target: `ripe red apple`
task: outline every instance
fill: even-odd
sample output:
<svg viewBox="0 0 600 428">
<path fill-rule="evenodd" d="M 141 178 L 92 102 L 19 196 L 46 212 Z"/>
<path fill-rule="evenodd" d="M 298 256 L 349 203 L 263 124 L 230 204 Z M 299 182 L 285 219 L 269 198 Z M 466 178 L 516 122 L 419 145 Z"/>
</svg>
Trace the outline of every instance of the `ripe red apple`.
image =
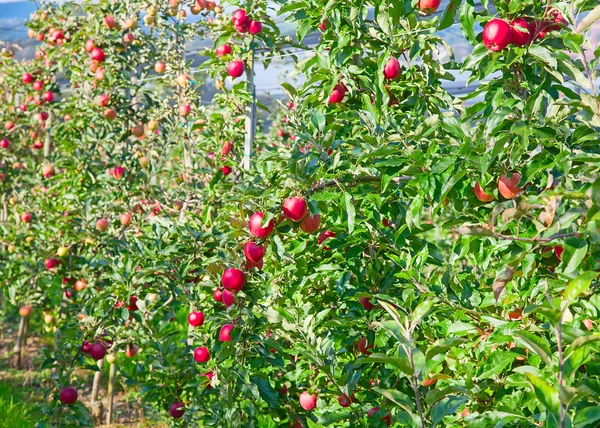
<svg viewBox="0 0 600 428">
<path fill-rule="evenodd" d="M 201 327 L 204 322 L 205 318 L 204 314 L 200 311 L 196 312 L 193 312 L 189 313 L 188 318 L 188 322 L 191 326 L 196 327 Z"/>
<path fill-rule="evenodd" d="M 436 12 L 439 7 L 441 3 L 441 0 L 419 0 L 418 6 L 419 10 L 428 15 L 433 13 Z"/>
<path fill-rule="evenodd" d="M 222 291 L 219 289 L 215 289 L 213 293 L 213 297 L 215 301 L 220 302 L 222 301 Z"/>
<path fill-rule="evenodd" d="M 391 416 L 389 412 L 388 414 L 381 418 L 379 419 L 386 422 L 386 426 L 390 426 L 391 424 Z M 381 409 L 378 407 L 374 407 L 376 408 L 372 408 L 368 413 L 368 417 L 371 417 L 377 413 Z"/>
<path fill-rule="evenodd" d="M 258 34 L 263 31 L 261 30 L 263 29 L 262 24 L 261 22 L 252 20 L 249 24 L 248 27 L 248 32 L 254 35 Z"/>
<path fill-rule="evenodd" d="M 43 177 L 48 178 L 52 177 L 54 174 L 54 169 L 52 165 L 51 164 L 47 164 L 42 167 L 42 173 Z"/>
<path fill-rule="evenodd" d="M 169 411 L 170 414 L 173 418 L 177 419 L 181 418 L 184 414 L 185 412 L 185 408 L 183 403 L 176 401 L 171 404 Z"/>
<path fill-rule="evenodd" d="M 345 85 L 342 83 L 338 83 L 334 88 L 331 94 L 330 95 L 328 102 L 330 104 L 340 103 L 344 100 L 347 89 Z"/>
<path fill-rule="evenodd" d="M 562 256 L 564 249 L 564 247 L 560 246 L 554 246 L 553 250 L 558 259 L 562 261 Z"/>
<path fill-rule="evenodd" d="M 105 24 L 106 28 L 111 29 L 115 28 L 117 26 L 117 22 L 115 20 L 112 16 L 105 16 L 104 19 L 104 26 Z"/>
<path fill-rule="evenodd" d="M 318 242 L 318 245 L 321 245 L 324 241 L 328 239 L 329 238 L 334 237 L 337 235 L 333 232 L 328 230 L 324 231 L 323 231 L 319 234 L 317 242 Z M 322 248 L 329 250 L 330 250 L 330 248 L 326 246 L 325 246 Z"/>
<path fill-rule="evenodd" d="M 267 238 L 272 232 L 274 228 L 274 222 L 272 218 L 266 227 L 261 227 L 264 214 L 263 212 L 256 212 L 250 217 L 249 224 L 249 230 L 252 235 L 261 238 Z"/>
<path fill-rule="evenodd" d="M 494 196 L 485 192 L 485 191 L 477 181 L 474 187 L 474 192 L 477 199 L 482 202 L 490 202 L 496 199 L 495 198 Z"/>
<path fill-rule="evenodd" d="M 194 354 L 194 358 L 196 362 L 200 363 L 204 363 L 210 360 L 210 353 L 207 347 L 200 347 L 195 349 Z"/>
<path fill-rule="evenodd" d="M 128 358 L 132 358 L 136 356 L 138 352 L 139 348 L 137 345 L 132 345 L 128 344 L 126 348 L 126 350 L 125 354 Z"/>
<path fill-rule="evenodd" d="M 92 39 L 88 39 L 85 44 L 85 49 L 87 52 L 91 52 L 94 48 L 95 47 L 95 43 Z"/>
<path fill-rule="evenodd" d="M 299 399 L 300 404 L 303 409 L 307 411 L 310 411 L 316 408 L 317 400 L 317 394 L 311 394 L 307 391 L 305 391 L 300 394 Z"/>
<path fill-rule="evenodd" d="M 1 141 L 0 139 L 0 148 L 6 149 L 9 148 L 10 144 L 9 140 L 5 138 L 4 137 Z"/>
<path fill-rule="evenodd" d="M 282 207 L 284 216 L 296 222 L 301 220 L 308 214 L 307 203 L 305 199 L 300 197 L 290 197 L 285 200 Z"/>
<path fill-rule="evenodd" d="M 89 343 L 89 340 L 85 340 L 82 345 L 81 347 L 81 351 L 84 353 L 89 354 L 90 350 L 92 345 L 90 341 Z"/>
<path fill-rule="evenodd" d="M 229 63 L 228 68 L 228 73 L 232 78 L 236 78 L 241 76 L 244 72 L 244 64 L 242 61 L 238 60 L 234 60 Z"/>
<path fill-rule="evenodd" d="M 320 214 L 313 215 L 309 212 L 302 220 L 300 224 L 300 228 L 307 233 L 312 233 L 318 230 L 320 226 L 321 219 Z"/>
<path fill-rule="evenodd" d="M 234 304 L 235 300 L 234 292 L 227 290 L 223 290 L 222 293 L 222 302 L 226 305 L 224 306 L 229 307 Z"/>
<path fill-rule="evenodd" d="M 347 394 L 343 393 L 343 394 L 337 397 L 340 406 L 345 408 L 350 406 L 351 402 L 350 398 Z"/>
<path fill-rule="evenodd" d="M 100 62 L 104 61 L 106 57 L 102 49 L 98 48 L 99 47 L 95 47 L 91 50 L 90 55 L 91 53 L 91 58 L 95 61 Z"/>
<path fill-rule="evenodd" d="M 241 270 L 234 268 L 227 268 L 222 275 L 222 285 L 225 289 L 230 290 L 236 292 L 241 290 L 245 284 L 246 280 L 246 276 Z"/>
<path fill-rule="evenodd" d="M 188 104 L 183 104 L 179 106 L 179 113 L 182 117 L 186 117 L 190 114 L 191 110 L 191 106 Z"/>
<path fill-rule="evenodd" d="M 156 73 L 160 74 L 164 73 L 166 69 L 166 65 L 164 62 L 160 61 L 159 61 L 155 63 L 154 68 L 156 72 Z"/>
<path fill-rule="evenodd" d="M 24 318 L 28 318 L 32 314 L 32 310 L 31 306 L 27 305 L 26 305 L 19 307 L 19 315 Z"/>
<path fill-rule="evenodd" d="M 96 228 L 99 232 L 103 232 L 107 230 L 109 226 L 109 223 L 107 219 L 102 218 L 102 219 L 97 220 L 96 224 Z"/>
<path fill-rule="evenodd" d="M 23 84 L 29 84 L 33 83 L 34 79 L 34 77 L 29 73 L 24 73 L 21 78 Z"/>
<path fill-rule="evenodd" d="M 483 41 L 485 46 L 490 50 L 494 52 L 498 52 L 506 48 L 511 41 L 511 28 L 506 21 L 499 19 L 493 19 L 485 25 L 483 32 Z"/>
<path fill-rule="evenodd" d="M 357 343 L 357 350 L 361 353 L 368 356 L 372 353 L 368 350 L 372 348 L 373 348 L 374 344 L 368 344 L 367 338 L 365 337 L 361 337 Z"/>
<path fill-rule="evenodd" d="M 219 46 L 215 51 L 216 56 L 219 58 L 223 56 L 231 54 L 232 52 L 231 46 L 227 44 L 226 44 Z"/>
<path fill-rule="evenodd" d="M 221 171 L 225 176 L 230 174 L 232 170 L 232 168 L 228 166 L 224 166 L 220 168 Z"/>
<path fill-rule="evenodd" d="M 140 124 L 138 124 L 133 127 L 131 131 L 133 135 L 139 138 L 140 137 L 144 136 L 144 129 L 142 125 Z"/>
<path fill-rule="evenodd" d="M 319 29 L 323 32 L 325 32 L 327 29 L 328 22 L 327 21 L 323 21 L 319 26 Z"/>
<path fill-rule="evenodd" d="M 129 304 L 126 308 L 130 311 L 136 311 L 139 309 L 137 305 L 138 297 L 134 295 L 135 296 L 130 296 L 129 300 Z"/>
<path fill-rule="evenodd" d="M 389 80 L 396 80 L 400 74 L 401 70 L 400 64 L 399 61 L 395 58 L 390 58 L 384 67 L 384 77 Z"/>
<path fill-rule="evenodd" d="M 116 119 L 117 114 L 115 110 L 113 109 L 106 109 L 103 113 L 104 117 L 108 120 L 111 121 Z"/>
<path fill-rule="evenodd" d="M 565 18 L 559 10 L 553 8 L 550 11 L 551 21 L 548 22 L 547 31 L 559 31 L 564 26 L 568 25 Z"/>
<path fill-rule="evenodd" d="M 227 341 L 231 341 L 231 332 L 233 328 L 233 324 L 226 324 L 221 327 L 219 335 L 219 340 L 223 342 Z"/>
<path fill-rule="evenodd" d="M 259 263 L 263 259 L 265 254 L 265 250 L 264 246 L 255 244 L 254 242 L 247 242 L 244 248 L 244 254 L 247 260 L 253 263 Z"/>
<path fill-rule="evenodd" d="M 11 130 L 14 128 L 14 122 L 10 121 L 6 121 L 4 127 L 5 125 L 5 129 L 10 131 Z"/>
<path fill-rule="evenodd" d="M 123 37 L 123 41 L 125 44 L 130 43 L 131 43 L 135 40 L 135 36 L 134 35 L 130 33 L 126 33 Z"/>
<path fill-rule="evenodd" d="M 68 405 L 75 403 L 78 399 L 78 394 L 77 390 L 73 387 L 68 387 L 63 389 L 62 389 L 59 394 L 59 398 L 62 403 Z"/>
<path fill-rule="evenodd" d="M 121 225 L 125 227 L 129 225 L 131 223 L 131 219 L 132 217 L 130 213 L 123 213 L 122 215 L 121 213 L 120 219 Z"/>
<path fill-rule="evenodd" d="M 85 280 L 79 280 L 75 283 L 74 287 L 76 291 L 82 291 L 87 288 L 87 284 Z"/>
<path fill-rule="evenodd" d="M 516 46 L 524 46 L 529 44 L 531 40 L 532 34 L 529 33 L 529 23 L 523 18 L 518 18 L 513 20 L 511 24 L 511 43 Z"/>
<path fill-rule="evenodd" d="M 107 106 L 110 102 L 110 98 L 108 95 L 104 94 L 100 94 L 97 99 L 97 104 L 98 106 L 103 107 Z"/>
<path fill-rule="evenodd" d="M 227 156 L 231 151 L 233 147 L 233 143 L 230 141 L 226 141 L 223 145 L 221 152 L 222 157 L 223 156 Z"/>
<path fill-rule="evenodd" d="M 363 307 L 364 309 L 368 311 L 371 310 L 375 307 L 375 305 L 371 303 L 371 298 L 369 297 L 361 297 L 360 299 L 359 297 L 359 302 Z"/>
<path fill-rule="evenodd" d="M 35 91 L 41 91 L 43 89 L 44 85 L 44 83 L 40 81 L 35 81 L 32 86 Z"/>
<path fill-rule="evenodd" d="M 238 9 L 233 13 L 232 18 L 232 22 L 237 28 L 237 26 L 244 27 L 248 25 L 249 23 L 249 18 L 247 15 L 246 11 L 242 9 Z"/>
<path fill-rule="evenodd" d="M 60 261 L 54 258 L 49 258 L 44 261 L 44 265 L 48 270 L 53 269 L 59 265 L 60 263 Z"/>
<path fill-rule="evenodd" d="M 93 344 L 92 344 L 89 350 L 89 353 L 92 358 L 98 361 L 104 358 L 107 352 L 105 347 L 101 342 L 97 342 Z"/>
<path fill-rule="evenodd" d="M 502 174 L 498 180 L 497 186 L 500 193 L 504 198 L 508 199 L 512 199 L 516 198 L 519 194 L 523 192 L 523 188 L 517 187 L 521 179 L 521 174 L 515 172 L 509 179 L 506 174 Z"/>
<path fill-rule="evenodd" d="M 51 91 L 46 91 L 42 96 L 46 102 L 52 102 L 54 99 L 54 95 Z"/>
</svg>

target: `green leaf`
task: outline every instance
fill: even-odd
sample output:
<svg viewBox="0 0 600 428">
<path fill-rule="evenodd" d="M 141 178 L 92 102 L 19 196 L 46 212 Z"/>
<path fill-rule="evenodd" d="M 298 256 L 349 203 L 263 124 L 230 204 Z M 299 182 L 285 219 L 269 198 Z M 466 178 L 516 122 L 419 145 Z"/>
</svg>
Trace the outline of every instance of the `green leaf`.
<svg viewBox="0 0 600 428">
<path fill-rule="evenodd" d="M 462 0 L 450 0 L 438 24 L 438 31 L 444 30 L 454 24 L 455 20 L 455 17 L 457 9 L 460 5 Z"/>
<path fill-rule="evenodd" d="M 524 346 L 536 355 L 540 356 L 547 365 L 552 366 L 551 352 L 550 345 L 546 339 L 541 336 L 537 336 L 527 331 L 519 331 L 514 334 Z"/>
<path fill-rule="evenodd" d="M 569 273 L 574 271 L 578 268 L 588 252 L 588 245 L 586 240 L 573 238 L 565 241 L 563 245 L 564 250 L 562 256 L 562 260 L 561 264 L 564 273 Z"/>
<path fill-rule="evenodd" d="M 368 363 L 382 363 L 391 365 L 398 368 L 404 373 L 410 377 L 414 373 L 409 361 L 407 359 L 403 359 L 395 357 L 388 356 L 382 353 L 377 353 L 371 355 L 367 357 L 363 357 L 359 358 L 355 361 L 355 365 L 360 365 Z"/>
<path fill-rule="evenodd" d="M 451 414 L 455 413 L 457 409 L 467 401 L 467 397 L 463 396 L 449 396 L 439 401 L 432 407 L 431 412 L 431 418 L 433 426 L 434 426 L 441 422 L 444 417 Z"/>
<path fill-rule="evenodd" d="M 468 341 L 467 339 L 460 337 L 453 337 L 447 338 L 439 339 L 432 344 L 429 348 L 426 353 L 427 359 L 429 360 L 435 356 L 451 348 Z"/>
<path fill-rule="evenodd" d="M 576 298 L 587 290 L 591 284 L 591 283 L 598 275 L 598 273 L 594 271 L 587 271 L 577 277 L 570 282 L 568 286 L 563 295 L 564 300 L 569 304 Z"/>
<path fill-rule="evenodd" d="M 421 321 L 430 311 L 434 305 L 439 301 L 435 298 L 430 298 L 420 303 L 415 309 L 412 314 L 411 319 L 411 328 L 416 327 Z"/>
<path fill-rule="evenodd" d="M 587 407 L 577 412 L 573 421 L 574 428 L 582 428 L 590 426 L 596 426 L 598 425 L 593 423 L 600 421 L 600 405 L 596 406 Z"/>
<path fill-rule="evenodd" d="M 582 336 L 575 339 L 571 344 L 571 349 L 574 350 L 580 347 L 588 344 L 593 342 L 600 341 L 600 334 L 594 334 L 592 335 Z"/>
<path fill-rule="evenodd" d="M 591 199 L 594 204 L 598 207 L 600 207 L 600 177 L 594 181 L 594 182 L 591 188 Z"/>
<path fill-rule="evenodd" d="M 461 23 L 460 27 L 465 37 L 469 42 L 470 44 L 475 45 L 477 44 L 474 31 L 475 15 L 475 9 L 474 5 L 473 0 L 468 0 L 464 3 L 463 3 L 459 9 L 459 19 Z"/>
<path fill-rule="evenodd" d="M 375 385 L 372 389 L 373 391 L 378 393 L 396 404 L 407 412 L 412 413 L 413 409 L 413 400 L 408 396 L 397 390 L 391 390 L 383 389 Z"/>
<path fill-rule="evenodd" d="M 551 412 L 555 414 L 558 413 L 560 404 L 559 397 L 559 393 L 550 385 L 543 380 L 536 376 L 530 373 L 525 373 L 525 375 L 533 387 L 535 394 L 542 404 Z"/>
</svg>

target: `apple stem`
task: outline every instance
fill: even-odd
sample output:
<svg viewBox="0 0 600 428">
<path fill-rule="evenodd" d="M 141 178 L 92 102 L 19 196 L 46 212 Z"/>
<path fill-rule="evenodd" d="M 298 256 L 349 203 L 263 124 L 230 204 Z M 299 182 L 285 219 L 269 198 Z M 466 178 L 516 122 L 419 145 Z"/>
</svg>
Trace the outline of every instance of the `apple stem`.
<svg viewBox="0 0 600 428">
<path fill-rule="evenodd" d="M 107 405 L 106 424 L 111 426 L 112 420 L 113 400 L 116 375 L 116 362 L 110 364 L 109 379 L 107 393 Z"/>
<path fill-rule="evenodd" d="M 256 48 L 253 37 L 251 43 L 252 48 L 251 65 L 245 65 L 246 70 L 248 89 L 252 95 L 252 101 L 251 105 L 247 107 L 247 116 L 245 125 L 246 135 L 246 139 L 245 139 L 243 159 L 242 163 L 245 170 L 249 170 L 251 167 L 251 159 L 253 151 L 253 145 L 255 136 L 256 126 L 256 89 L 254 79 L 255 50 Z"/>
</svg>

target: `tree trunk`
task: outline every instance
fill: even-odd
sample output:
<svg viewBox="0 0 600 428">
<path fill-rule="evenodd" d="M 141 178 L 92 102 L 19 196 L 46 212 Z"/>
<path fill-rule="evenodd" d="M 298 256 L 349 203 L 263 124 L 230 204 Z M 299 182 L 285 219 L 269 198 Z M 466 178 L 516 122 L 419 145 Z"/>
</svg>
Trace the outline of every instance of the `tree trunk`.
<svg viewBox="0 0 600 428">
<path fill-rule="evenodd" d="M 16 363 L 15 365 L 17 369 L 21 369 L 23 364 L 24 350 L 26 342 L 26 338 L 28 325 L 28 318 L 24 317 L 21 317 L 18 331 L 15 346 L 13 350 L 16 357 Z"/>
<path fill-rule="evenodd" d="M 253 154 L 253 145 L 255 137 L 256 127 L 256 90 L 254 82 L 254 65 L 255 61 L 254 50 L 254 39 L 252 42 L 252 63 L 248 66 L 246 66 L 246 70 L 248 89 L 252 95 L 252 103 L 247 109 L 247 113 L 245 126 L 246 135 L 244 149 L 244 157 L 242 163 L 244 169 L 249 170 L 251 166 L 251 158 Z"/>
<path fill-rule="evenodd" d="M 99 360 L 97 364 L 100 370 L 95 372 L 93 382 L 91 395 L 91 399 L 92 415 L 97 422 L 101 422 L 102 412 L 102 402 L 98 400 L 99 385 L 101 380 L 103 360 Z"/>
</svg>

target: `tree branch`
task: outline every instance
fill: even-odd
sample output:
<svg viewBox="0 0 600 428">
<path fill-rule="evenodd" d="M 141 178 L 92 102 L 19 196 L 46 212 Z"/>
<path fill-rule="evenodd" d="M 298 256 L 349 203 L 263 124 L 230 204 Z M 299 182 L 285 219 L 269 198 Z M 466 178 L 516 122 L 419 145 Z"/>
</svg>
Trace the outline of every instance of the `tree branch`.
<svg viewBox="0 0 600 428">
<path fill-rule="evenodd" d="M 381 176 L 362 176 L 342 183 L 349 187 L 354 187 L 358 185 L 363 183 L 374 182 L 381 182 L 382 178 Z M 307 196 L 324 189 L 331 187 L 337 187 L 339 180 L 331 180 L 326 182 L 316 185 L 307 191 L 306 194 Z M 409 181 L 413 178 L 410 176 L 400 176 L 392 179 L 393 183 L 397 183 Z"/>
</svg>

